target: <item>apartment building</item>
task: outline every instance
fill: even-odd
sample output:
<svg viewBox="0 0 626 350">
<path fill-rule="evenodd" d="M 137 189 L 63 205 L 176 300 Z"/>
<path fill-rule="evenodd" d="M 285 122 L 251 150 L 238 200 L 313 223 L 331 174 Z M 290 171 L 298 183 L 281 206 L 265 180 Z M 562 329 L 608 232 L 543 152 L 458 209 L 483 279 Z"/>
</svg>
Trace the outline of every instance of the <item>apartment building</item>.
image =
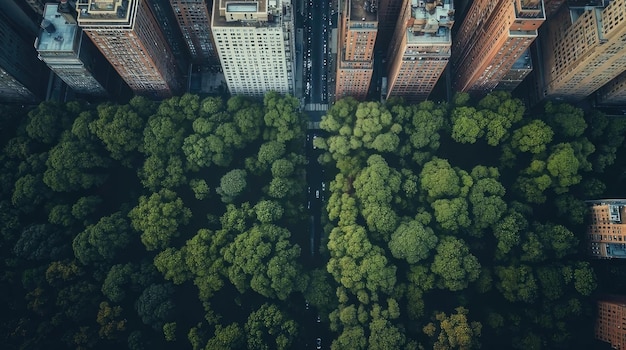
<svg viewBox="0 0 626 350">
<path fill-rule="evenodd" d="M 378 23 L 376 7 L 371 6 L 376 3 L 364 0 L 346 0 L 344 5 L 338 30 L 338 48 L 335 98 L 340 99 L 347 96 L 351 96 L 359 100 L 364 100 L 367 96 L 372 78 L 374 58 L 374 49 L 378 28 Z"/>
<path fill-rule="evenodd" d="M 231 94 L 261 97 L 268 91 L 275 91 L 282 94 L 294 94 L 295 35 L 293 9 L 289 0 L 214 0 L 211 29 L 227 85 Z"/>
<path fill-rule="evenodd" d="M 219 65 L 219 59 L 213 41 L 213 37 L 211 31 L 211 6 L 204 0 L 170 0 L 171 5 L 175 16 L 182 33 L 183 38 L 189 51 L 191 60 L 195 64 L 206 66 L 212 66 Z"/>
<path fill-rule="evenodd" d="M 452 41 L 451 29 L 454 23 L 454 6 L 452 0 L 405 0 L 400 15 L 394 36 L 387 56 L 388 62 L 388 85 L 386 98 L 401 97 L 411 103 L 420 102 L 426 100 L 442 74 L 448 63 L 450 57 Z"/>
<path fill-rule="evenodd" d="M 76 5 L 78 12 L 78 24 L 89 37 L 128 85 L 136 94 L 156 98 L 168 97 L 182 90 L 182 77 L 180 68 L 158 21 L 149 4 L 149 0 L 79 0 Z"/>
<path fill-rule="evenodd" d="M 0 12 L 0 53 L 0 102 L 30 103 L 40 101 L 45 95 L 45 86 L 48 80 L 49 75 L 49 71 L 45 65 L 37 59 L 37 53 L 32 45 L 34 38 L 28 33 L 22 30 L 4 13 Z"/>
<path fill-rule="evenodd" d="M 626 199 L 605 199 L 586 201 L 589 205 L 590 221 L 587 229 L 587 233 L 591 256 L 599 259 L 626 258 L 626 224 L 625 220 L 626 208 Z"/>
<path fill-rule="evenodd" d="M 538 30 L 545 20 L 544 5 L 543 0 L 474 0 L 466 16 L 458 31 L 452 51 L 451 61 L 454 72 L 454 84 L 457 90 L 482 95 L 495 89 L 512 90 L 523 80 L 533 67 L 527 50 L 538 34 Z"/>
<path fill-rule="evenodd" d="M 549 24 L 549 34 L 543 46 L 545 67 L 545 76 L 543 97 L 574 101 L 582 99 L 590 95 L 617 77 L 626 70 L 626 19 L 624 15 L 626 11 L 626 1 L 618 1 L 598 0 L 596 1 L 573 1 L 564 6 Z M 608 94 L 605 98 L 610 99 L 612 95 Z"/>
<path fill-rule="evenodd" d="M 597 303 L 598 313 L 595 328 L 595 336 L 598 340 L 610 343 L 613 349 L 626 349 L 626 296 L 608 295 L 600 298 Z"/>
</svg>

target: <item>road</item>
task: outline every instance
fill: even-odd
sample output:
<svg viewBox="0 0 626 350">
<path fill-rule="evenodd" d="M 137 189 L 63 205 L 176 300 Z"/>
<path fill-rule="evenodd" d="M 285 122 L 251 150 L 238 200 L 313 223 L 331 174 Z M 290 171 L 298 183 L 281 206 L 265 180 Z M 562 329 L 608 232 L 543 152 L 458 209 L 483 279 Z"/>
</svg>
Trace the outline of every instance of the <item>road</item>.
<svg viewBox="0 0 626 350">
<path fill-rule="evenodd" d="M 327 85 L 330 48 L 328 40 L 329 35 L 330 7 L 327 0 L 308 0 L 307 7 L 307 16 L 305 20 L 305 30 L 307 38 L 307 48 L 304 59 L 305 65 L 305 84 L 310 83 L 309 87 L 305 89 L 305 94 L 309 103 L 328 103 L 328 89 Z"/>
</svg>

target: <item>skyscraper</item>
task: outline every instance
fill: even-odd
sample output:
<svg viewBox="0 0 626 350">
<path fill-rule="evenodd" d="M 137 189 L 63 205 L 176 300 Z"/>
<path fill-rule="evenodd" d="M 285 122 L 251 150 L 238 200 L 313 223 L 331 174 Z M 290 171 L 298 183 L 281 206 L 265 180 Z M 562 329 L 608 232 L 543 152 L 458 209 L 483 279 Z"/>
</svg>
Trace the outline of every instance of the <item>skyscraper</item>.
<svg viewBox="0 0 626 350">
<path fill-rule="evenodd" d="M 442 74 L 448 63 L 452 43 L 451 30 L 454 23 L 454 8 L 452 0 L 405 0 L 400 15 L 387 57 L 388 61 L 388 81 L 387 98 L 394 97 L 401 97 L 410 102 L 420 102 L 427 98 Z"/>
<path fill-rule="evenodd" d="M 455 72 L 455 86 L 458 91 L 470 92 L 480 94 L 487 93 L 496 88 L 504 90 L 513 90 L 530 70 L 530 57 L 528 57 L 527 49 L 537 36 L 538 30 L 545 19 L 543 0 L 475 0 L 468 11 L 455 39 L 451 59 L 452 67 Z"/>
<path fill-rule="evenodd" d="M 366 98 L 372 77 L 374 48 L 378 27 L 376 8 L 371 7 L 372 2 L 364 0 L 345 0 L 338 31 L 337 72 L 336 77 L 335 98 L 339 99 L 346 96 L 351 96 L 357 99 L 362 100 Z"/>
<path fill-rule="evenodd" d="M 626 348 L 626 297 L 615 295 L 610 295 L 602 297 L 597 303 L 598 312 L 595 329 L 595 337 L 599 340 L 610 343 L 614 349 L 622 349 Z"/>
<path fill-rule="evenodd" d="M 404 0 L 378 0 L 378 29 L 376 46 L 378 50 L 386 51 L 394 33 L 397 24 L 399 16 Z"/>
<path fill-rule="evenodd" d="M 591 220 L 587 229 L 587 233 L 591 256 L 599 259 L 626 258 L 626 224 L 625 220 L 626 208 L 626 199 L 606 199 L 604 200 L 598 200 L 588 201 Z"/>
<path fill-rule="evenodd" d="M 34 39 L 22 31 L 18 30 L 15 25 L 4 13 L 0 12 L 0 62 L 0 101 L 5 102 L 35 102 L 43 98 L 46 84 L 49 76 L 49 71 L 42 62 L 37 59 L 37 53 L 33 47 L 32 43 Z"/>
<path fill-rule="evenodd" d="M 184 39 L 191 55 L 191 60 L 196 64 L 210 66 L 219 65 L 219 59 L 213 43 L 213 38 L 211 32 L 211 15 L 209 6 L 205 0 L 170 0 L 173 9 Z"/>
<path fill-rule="evenodd" d="M 268 91 L 274 91 L 284 94 L 289 93 L 293 94 L 294 89 L 295 35 L 293 19 L 293 10 L 289 0 L 215 0 L 212 16 L 212 31 L 216 47 L 223 70 L 226 82 L 231 94 L 245 95 L 257 97 L 261 97 Z"/>
<path fill-rule="evenodd" d="M 105 96 L 107 92 L 101 82 L 106 82 L 112 68 L 78 26 L 75 19 L 76 13 L 75 9 L 64 0 L 61 4 L 51 3 L 47 4 L 44 11 L 40 34 L 35 43 L 35 47 L 39 53 L 39 58 L 45 62 L 51 70 L 71 88 L 74 92 L 92 95 Z"/>
<path fill-rule="evenodd" d="M 568 100 L 579 100 L 590 95 L 626 70 L 626 19 L 624 15 L 626 11 L 626 2 L 622 0 L 618 1 L 597 0 L 592 2 L 580 2 L 582 6 L 575 6 L 576 2 L 569 4 L 569 8 L 564 6 L 550 23 L 550 34 L 543 47 L 545 67 L 544 97 Z"/>
<path fill-rule="evenodd" d="M 598 100 L 601 104 L 612 105 L 626 105 L 626 70 L 601 88 L 598 95 Z"/>
<path fill-rule="evenodd" d="M 148 4 L 148 0 L 80 0 L 77 4 L 78 14 L 78 24 L 94 43 L 132 90 L 137 94 L 152 97 L 167 97 L 181 90 L 182 83 L 181 74 L 171 49 L 158 22 Z"/>
</svg>

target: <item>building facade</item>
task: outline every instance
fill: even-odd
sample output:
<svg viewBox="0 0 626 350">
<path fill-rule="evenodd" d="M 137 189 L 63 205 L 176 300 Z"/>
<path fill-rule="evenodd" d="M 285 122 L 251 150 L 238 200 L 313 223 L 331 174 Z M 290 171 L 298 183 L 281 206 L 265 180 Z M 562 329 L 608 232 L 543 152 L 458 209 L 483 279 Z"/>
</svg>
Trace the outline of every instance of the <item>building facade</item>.
<svg viewBox="0 0 626 350">
<path fill-rule="evenodd" d="M 626 105 L 626 71 L 625 71 L 605 85 L 599 90 L 598 97 L 598 103 L 605 105 Z"/>
<path fill-rule="evenodd" d="M 590 221 L 587 229 L 587 233 L 591 256 L 600 259 L 626 258 L 626 220 L 626 199 L 606 199 L 601 200 L 586 201 L 589 205 Z"/>
<path fill-rule="evenodd" d="M 378 29 L 376 47 L 377 45 L 377 50 L 386 51 L 394 33 L 402 7 L 404 0 L 378 0 Z"/>
<path fill-rule="evenodd" d="M 610 343 L 614 349 L 626 349 L 626 296 L 608 295 L 600 298 L 597 303 L 598 311 L 595 328 L 595 337 L 599 340 Z"/>
<path fill-rule="evenodd" d="M 45 89 L 49 76 L 49 71 L 42 62 L 37 59 L 37 53 L 32 44 L 35 38 L 22 31 L 18 30 L 15 24 L 5 14 L 0 12 L 0 52 L 0 101 L 5 102 L 12 102 L 27 103 L 36 102 L 44 98 L 45 93 Z"/>
<path fill-rule="evenodd" d="M 294 94 L 295 35 L 291 2 L 286 0 L 214 0 L 211 28 L 227 86 L 231 94 L 261 97 L 268 91 L 275 91 L 282 94 Z"/>
<path fill-rule="evenodd" d="M 98 48 L 128 85 L 136 94 L 156 98 L 168 97 L 182 90 L 182 76 L 172 51 L 157 20 L 148 4 L 148 0 L 81 0 L 77 3 L 78 17 L 78 24 Z"/>
<path fill-rule="evenodd" d="M 451 29 L 454 23 L 454 6 L 452 0 L 429 0 L 423 1 L 405 0 L 403 5 L 387 59 L 389 67 L 387 74 L 388 78 L 387 98 L 394 97 L 401 97 L 410 102 L 418 102 L 426 100 L 448 64 L 452 42 Z"/>
<path fill-rule="evenodd" d="M 189 51 L 191 60 L 195 64 L 209 66 L 214 66 L 219 65 L 219 59 L 213 41 L 211 30 L 211 9 L 205 0 L 170 0 L 171 5 L 181 30 L 183 38 Z"/>
<path fill-rule="evenodd" d="M 88 38 L 84 35 L 75 20 L 76 11 L 70 7 L 69 11 L 63 12 L 63 8 L 59 12 L 59 5 L 55 3 L 50 3 L 45 6 L 40 33 L 35 42 L 35 47 L 39 54 L 39 58 L 47 64 L 49 68 L 73 90 L 78 93 L 101 96 L 108 94 L 104 87 L 95 77 L 93 71 L 97 70 L 102 71 L 107 69 L 109 65 L 106 60 L 97 62 L 95 55 L 99 53 Z M 68 6 L 66 1 L 64 6 Z"/>
<path fill-rule="evenodd" d="M 456 90 L 481 95 L 489 92 L 497 87 L 508 90 L 516 87 L 515 81 L 521 81 L 529 71 L 530 67 L 527 63 L 524 70 L 517 68 L 528 56 L 527 50 L 538 34 L 538 29 L 545 20 L 543 0 L 476 0 L 471 5 L 464 20 L 459 29 L 452 51 L 451 61 L 454 72 L 454 83 Z M 501 84 L 502 79 L 511 79 L 505 84 Z"/>
<path fill-rule="evenodd" d="M 626 70 L 626 18 L 624 14 L 626 10 L 626 1 L 613 1 L 599 0 L 587 2 L 580 6 L 574 6 L 576 2 L 563 7 L 550 23 L 550 35 L 543 46 L 545 67 L 544 97 L 574 101 L 582 99 L 590 95 Z"/>
<path fill-rule="evenodd" d="M 378 28 L 376 8 L 371 6 L 371 3 L 365 0 L 346 0 L 344 4 L 344 8 L 341 14 L 340 26 L 338 32 L 338 47 L 335 98 L 340 99 L 347 96 L 351 96 L 359 100 L 364 100 L 367 96 L 372 78 L 374 58 L 374 49 Z"/>
</svg>

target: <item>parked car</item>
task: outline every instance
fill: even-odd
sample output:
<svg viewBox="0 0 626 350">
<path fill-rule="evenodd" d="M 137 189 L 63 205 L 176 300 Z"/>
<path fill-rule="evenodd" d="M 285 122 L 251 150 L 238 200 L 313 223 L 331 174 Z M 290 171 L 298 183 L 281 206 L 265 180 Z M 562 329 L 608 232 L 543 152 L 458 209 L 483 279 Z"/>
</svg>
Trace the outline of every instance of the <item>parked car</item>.
<svg viewBox="0 0 626 350">
<path fill-rule="evenodd" d="M 321 349 L 321 346 L 322 342 L 321 338 L 318 337 L 316 340 L 316 349 Z"/>
</svg>

